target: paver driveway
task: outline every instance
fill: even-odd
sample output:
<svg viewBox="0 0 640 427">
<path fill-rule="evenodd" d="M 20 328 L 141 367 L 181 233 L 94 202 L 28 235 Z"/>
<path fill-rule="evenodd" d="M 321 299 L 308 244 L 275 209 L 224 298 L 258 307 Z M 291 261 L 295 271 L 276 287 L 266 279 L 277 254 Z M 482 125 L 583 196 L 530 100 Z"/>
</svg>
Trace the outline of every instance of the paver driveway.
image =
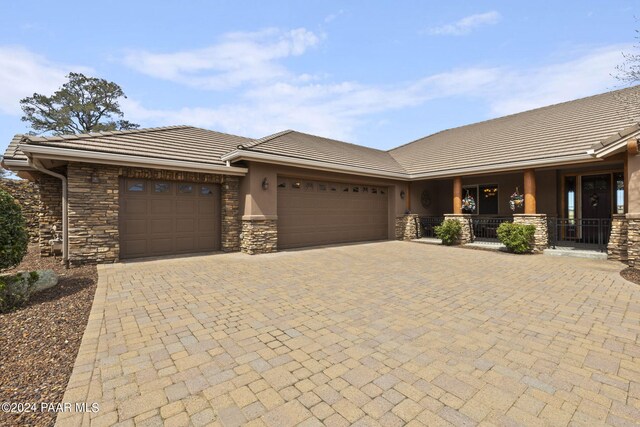
<svg viewBox="0 0 640 427">
<path fill-rule="evenodd" d="M 402 242 L 386 242 L 255 256 L 228 254 L 100 266 L 100 279 L 91 318 L 64 402 L 100 402 L 100 413 L 83 415 L 63 414 L 57 419 L 60 426 L 75 423 L 139 425 L 241 425 L 334 425 L 436 425 L 513 424 L 536 425 L 598 424 L 631 425 L 640 421 L 640 287 L 619 278 L 620 263 L 539 256 L 520 256 Z"/>
</svg>

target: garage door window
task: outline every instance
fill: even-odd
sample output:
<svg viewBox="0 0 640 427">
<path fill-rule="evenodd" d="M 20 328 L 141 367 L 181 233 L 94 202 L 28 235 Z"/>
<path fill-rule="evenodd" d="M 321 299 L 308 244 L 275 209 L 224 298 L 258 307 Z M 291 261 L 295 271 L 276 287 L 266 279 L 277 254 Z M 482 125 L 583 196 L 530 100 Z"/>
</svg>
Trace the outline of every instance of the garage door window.
<svg viewBox="0 0 640 427">
<path fill-rule="evenodd" d="M 154 184 L 154 192 L 157 193 L 167 193 L 170 191 L 170 187 L 171 188 L 169 183 L 161 182 L 159 182 Z"/>
<path fill-rule="evenodd" d="M 291 185 L 291 189 L 292 189 L 296 190 L 301 188 L 301 182 L 297 181 L 293 181 Z"/>
<path fill-rule="evenodd" d="M 207 186 L 201 186 L 201 192 L 200 190 L 201 195 L 209 196 L 213 194 L 211 187 Z"/>
<path fill-rule="evenodd" d="M 127 191 L 132 192 L 144 192 L 145 190 L 145 183 L 140 181 L 129 181 L 127 184 Z"/>
<path fill-rule="evenodd" d="M 179 192 L 185 194 L 189 194 L 193 192 L 193 187 L 192 185 L 184 184 L 180 184 L 178 187 Z"/>
<path fill-rule="evenodd" d="M 325 192 L 327 191 L 327 185 L 323 183 L 319 184 L 318 185 L 318 191 Z"/>
<path fill-rule="evenodd" d="M 278 185 L 278 189 L 286 189 L 287 187 L 287 182 L 283 180 L 281 181 L 279 181 Z"/>
<path fill-rule="evenodd" d="M 306 182 L 304 187 L 305 191 L 314 191 L 314 189 L 315 187 L 313 182 Z"/>
</svg>

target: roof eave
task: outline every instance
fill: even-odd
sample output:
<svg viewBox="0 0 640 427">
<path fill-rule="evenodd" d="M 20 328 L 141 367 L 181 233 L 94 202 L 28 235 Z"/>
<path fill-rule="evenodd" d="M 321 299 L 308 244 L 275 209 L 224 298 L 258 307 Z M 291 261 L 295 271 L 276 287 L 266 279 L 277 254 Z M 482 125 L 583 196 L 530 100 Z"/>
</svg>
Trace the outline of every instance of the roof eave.
<svg viewBox="0 0 640 427">
<path fill-rule="evenodd" d="M 54 160 L 79 161 L 83 162 L 121 166 L 144 167 L 156 169 L 169 169 L 205 173 L 216 173 L 228 175 L 244 176 L 247 172 L 246 168 L 175 160 L 108 153 L 71 149 L 49 146 L 23 144 L 20 149 L 27 155 L 38 158 Z"/>
<path fill-rule="evenodd" d="M 627 144 L 630 139 L 636 138 L 640 136 L 640 130 L 636 130 L 635 132 L 629 133 L 616 140 L 605 145 L 604 146 L 597 144 L 591 147 L 591 149 L 587 150 L 587 154 L 588 154 L 596 158 L 602 158 L 610 156 L 625 151 Z"/>
<path fill-rule="evenodd" d="M 3 168 L 16 172 L 26 170 L 34 170 L 29 164 L 28 160 L 3 158 L 0 163 Z"/>
<path fill-rule="evenodd" d="M 234 150 L 220 157 L 224 161 L 238 161 L 242 160 L 255 161 L 286 166 L 318 170 L 348 174 L 354 174 L 371 177 L 409 181 L 409 176 L 405 173 L 387 172 L 372 169 L 340 165 L 326 162 L 283 156 L 255 151 L 241 150 Z"/>
</svg>

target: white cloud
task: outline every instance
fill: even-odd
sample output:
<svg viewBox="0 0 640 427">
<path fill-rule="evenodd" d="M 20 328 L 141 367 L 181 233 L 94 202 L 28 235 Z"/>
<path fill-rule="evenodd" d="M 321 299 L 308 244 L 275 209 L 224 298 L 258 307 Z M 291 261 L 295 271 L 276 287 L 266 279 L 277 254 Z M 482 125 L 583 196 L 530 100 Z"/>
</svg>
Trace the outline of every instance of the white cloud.
<svg viewBox="0 0 640 427">
<path fill-rule="evenodd" d="M 430 28 L 426 30 L 426 33 L 433 35 L 452 35 L 456 36 L 467 35 L 479 27 L 489 25 L 497 24 L 501 19 L 500 13 L 496 11 L 491 11 L 484 13 L 471 15 L 463 18 L 453 23 L 447 24 L 440 26 Z"/>
<path fill-rule="evenodd" d="M 36 92 L 47 94 L 54 92 L 66 81 L 65 76 L 71 71 L 85 72 L 89 70 L 87 67 L 71 66 L 53 63 L 44 57 L 19 46 L 0 46 L 0 112 L 12 115 L 20 114 L 19 100 Z"/>
<path fill-rule="evenodd" d="M 287 31 L 272 28 L 256 32 L 238 32 L 225 34 L 219 43 L 200 49 L 170 53 L 154 53 L 146 51 L 130 51 L 124 58 L 125 64 L 134 69 L 147 75 L 203 89 L 214 90 L 227 90 L 245 84 L 257 84 L 276 79 L 292 77 L 289 70 L 276 61 L 289 57 L 302 55 L 306 50 L 318 44 L 321 38 L 312 32 L 302 28 Z"/>
<path fill-rule="evenodd" d="M 367 144 L 357 138 L 360 128 L 372 125 L 373 115 L 426 105 L 431 102 L 456 97 L 462 103 L 473 99 L 487 105 L 487 118 L 508 114 L 610 90 L 617 83 L 610 75 L 612 65 L 619 61 L 620 55 L 628 46 L 614 45 L 583 52 L 575 53 L 567 59 L 548 65 L 524 69 L 509 67 L 476 67 L 451 70 L 412 81 L 387 85 L 366 85 L 355 81 L 333 82 L 326 77 L 308 80 L 290 77 L 253 85 L 237 91 L 238 95 L 233 102 L 215 107 L 184 108 L 173 110 L 160 110 L 148 109 L 133 100 L 126 100 L 122 104 L 128 118 L 146 125 L 187 124 L 248 136 L 259 137 L 289 128 L 344 140 Z M 390 147 L 403 141 L 389 141 Z"/>
</svg>

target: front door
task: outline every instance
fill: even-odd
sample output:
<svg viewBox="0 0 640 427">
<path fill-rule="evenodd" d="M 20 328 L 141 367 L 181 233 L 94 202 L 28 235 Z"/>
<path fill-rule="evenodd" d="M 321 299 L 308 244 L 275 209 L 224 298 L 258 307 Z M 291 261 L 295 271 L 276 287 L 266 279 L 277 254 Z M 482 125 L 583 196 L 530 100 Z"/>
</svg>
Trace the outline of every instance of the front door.
<svg viewBox="0 0 640 427">
<path fill-rule="evenodd" d="M 604 175 L 582 176 L 582 192 L 581 196 L 582 202 L 582 217 L 583 221 L 582 240 L 588 243 L 594 243 L 598 242 L 598 233 L 602 231 L 595 220 L 610 219 L 612 214 L 611 207 L 611 174 Z"/>
</svg>

